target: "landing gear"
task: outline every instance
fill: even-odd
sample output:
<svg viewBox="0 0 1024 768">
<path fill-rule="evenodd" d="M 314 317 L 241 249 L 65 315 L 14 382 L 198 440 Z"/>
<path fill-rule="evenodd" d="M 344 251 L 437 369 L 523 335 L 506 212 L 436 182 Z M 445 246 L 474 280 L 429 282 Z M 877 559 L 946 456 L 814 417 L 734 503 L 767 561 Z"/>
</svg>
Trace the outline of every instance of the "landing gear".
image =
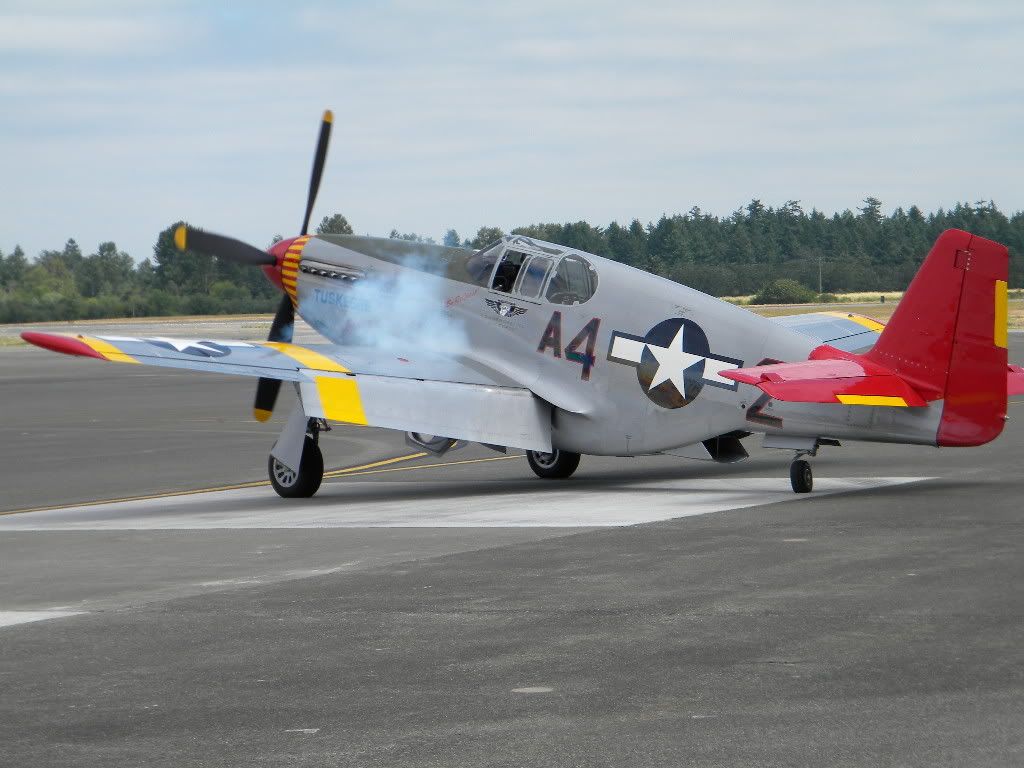
<svg viewBox="0 0 1024 768">
<path fill-rule="evenodd" d="M 796 458 L 792 463 L 790 469 L 790 476 L 792 489 L 796 493 L 808 493 L 812 491 L 813 487 L 813 473 L 809 462 L 800 458 Z"/>
<path fill-rule="evenodd" d="M 314 431 L 314 436 L 305 435 L 301 457 L 297 471 L 288 467 L 272 455 L 268 457 L 268 472 L 271 484 L 276 492 L 284 498 L 305 498 L 312 497 L 320 487 L 324 472 L 323 457 L 318 445 Z"/>
<path fill-rule="evenodd" d="M 570 477 L 578 467 L 581 459 L 580 454 L 555 449 L 550 452 L 527 451 L 527 459 L 530 467 L 538 477 L 548 479 L 562 479 Z"/>
</svg>

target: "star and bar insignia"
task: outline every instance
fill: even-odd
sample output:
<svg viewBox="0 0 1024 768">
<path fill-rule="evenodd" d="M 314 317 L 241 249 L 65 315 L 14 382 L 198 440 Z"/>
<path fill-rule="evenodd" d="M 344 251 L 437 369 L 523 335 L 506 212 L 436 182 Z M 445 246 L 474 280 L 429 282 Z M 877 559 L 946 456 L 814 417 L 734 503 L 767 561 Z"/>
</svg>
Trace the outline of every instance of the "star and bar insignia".
<svg viewBox="0 0 1024 768">
<path fill-rule="evenodd" d="M 706 334 L 694 321 L 682 318 L 673 318 L 658 323 L 643 337 L 617 331 L 612 334 L 607 360 L 636 367 L 638 381 L 646 395 L 659 406 L 670 409 L 683 407 L 697 397 L 706 384 L 735 391 L 737 383 L 721 376 L 722 371 L 742 367 L 742 360 L 712 354 Z"/>
</svg>

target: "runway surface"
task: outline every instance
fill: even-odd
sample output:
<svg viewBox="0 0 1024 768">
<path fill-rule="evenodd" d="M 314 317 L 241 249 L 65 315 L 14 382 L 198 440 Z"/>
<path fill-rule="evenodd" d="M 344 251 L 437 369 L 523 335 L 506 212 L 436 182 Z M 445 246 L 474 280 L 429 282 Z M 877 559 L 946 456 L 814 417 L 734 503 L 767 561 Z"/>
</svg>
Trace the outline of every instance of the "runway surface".
<svg viewBox="0 0 1024 768">
<path fill-rule="evenodd" d="M 855 445 L 823 450 L 815 465 L 817 492 L 802 498 L 788 492 L 787 455 L 755 447 L 750 460 L 730 468 L 664 457 L 634 460 L 585 458 L 578 475 L 562 484 L 536 480 L 521 459 L 473 447 L 435 459 L 417 455 L 395 434 L 364 428 L 338 428 L 323 439 L 326 462 L 334 471 L 317 498 L 301 504 L 278 499 L 264 483 L 266 452 L 280 425 L 249 422 L 251 381 L 122 367 L 16 348 L 0 350 L 2 496 L 0 522 L 0 765 L 377 765 L 381 766 L 524 765 L 1012 765 L 1024 762 L 1024 592 L 1021 457 L 1024 404 L 1013 403 L 1006 433 L 991 446 L 963 451 Z M 1014 334 L 1010 357 L 1021 362 L 1024 337 Z"/>
</svg>

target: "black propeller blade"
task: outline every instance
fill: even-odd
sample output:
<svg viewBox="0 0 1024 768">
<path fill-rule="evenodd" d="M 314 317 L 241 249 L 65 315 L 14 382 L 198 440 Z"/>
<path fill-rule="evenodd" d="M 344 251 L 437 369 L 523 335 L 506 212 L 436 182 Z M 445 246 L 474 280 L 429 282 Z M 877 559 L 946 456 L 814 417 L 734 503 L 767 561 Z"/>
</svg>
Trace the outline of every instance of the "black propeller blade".
<svg viewBox="0 0 1024 768">
<path fill-rule="evenodd" d="M 302 235 L 307 234 L 310 220 L 323 173 L 333 119 L 332 111 L 328 110 L 323 114 L 312 170 L 306 208 L 301 230 Z M 290 297 L 286 294 L 279 305 L 270 330 L 268 341 L 291 343 L 293 336 L 295 313 Z M 259 378 L 254 404 L 254 417 L 260 421 L 266 421 L 271 417 L 282 382 L 276 379 Z"/>
<path fill-rule="evenodd" d="M 290 297 L 286 294 L 282 298 L 275 315 L 267 341 L 291 343 L 293 337 L 295 314 Z M 271 417 L 282 382 L 280 380 L 261 377 L 258 381 L 254 405 L 254 417 L 260 422 L 266 421 Z"/>
<path fill-rule="evenodd" d="M 300 234 L 304 235 L 308 233 L 309 223 L 320 184 L 325 162 L 333 119 L 333 115 L 330 110 L 326 110 L 323 116 L 313 164 L 305 214 Z"/>
<path fill-rule="evenodd" d="M 187 249 L 202 252 L 242 264 L 261 266 L 276 264 L 275 257 L 264 251 L 233 238 L 208 232 L 182 224 L 175 230 L 174 241 L 177 248 L 183 251 Z"/>
</svg>

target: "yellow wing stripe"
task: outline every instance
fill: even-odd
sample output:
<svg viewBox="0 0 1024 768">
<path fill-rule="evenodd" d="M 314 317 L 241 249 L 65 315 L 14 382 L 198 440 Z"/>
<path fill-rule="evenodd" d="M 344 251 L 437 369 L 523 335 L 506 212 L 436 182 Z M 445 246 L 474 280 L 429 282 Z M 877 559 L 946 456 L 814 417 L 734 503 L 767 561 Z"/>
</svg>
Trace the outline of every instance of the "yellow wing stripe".
<svg viewBox="0 0 1024 768">
<path fill-rule="evenodd" d="M 1003 348 L 1007 348 L 1008 344 L 1008 286 L 1006 281 L 995 280 L 995 304 L 994 337 L 994 345 Z"/>
<path fill-rule="evenodd" d="M 357 382 L 354 378 L 314 377 L 324 417 L 330 420 L 362 425 L 367 425 L 368 423 L 362 404 Z"/>
<path fill-rule="evenodd" d="M 908 407 L 906 402 L 902 397 L 894 396 L 876 396 L 844 394 L 835 395 L 841 404 L 851 405 L 884 406 Z"/>
<path fill-rule="evenodd" d="M 307 368 L 314 370 L 342 373 L 350 373 L 350 371 L 335 361 L 315 351 L 293 344 L 281 342 L 263 342 L 262 346 L 273 348 L 297 361 Z"/>
<path fill-rule="evenodd" d="M 139 364 L 139 361 L 126 354 L 108 342 L 98 338 L 79 335 L 77 338 L 109 361 L 126 363 Z"/>
<path fill-rule="evenodd" d="M 838 311 L 828 311 L 821 314 L 846 319 L 856 323 L 872 331 L 880 333 L 884 328 L 884 324 L 865 316 L 853 313 Z"/>
</svg>

